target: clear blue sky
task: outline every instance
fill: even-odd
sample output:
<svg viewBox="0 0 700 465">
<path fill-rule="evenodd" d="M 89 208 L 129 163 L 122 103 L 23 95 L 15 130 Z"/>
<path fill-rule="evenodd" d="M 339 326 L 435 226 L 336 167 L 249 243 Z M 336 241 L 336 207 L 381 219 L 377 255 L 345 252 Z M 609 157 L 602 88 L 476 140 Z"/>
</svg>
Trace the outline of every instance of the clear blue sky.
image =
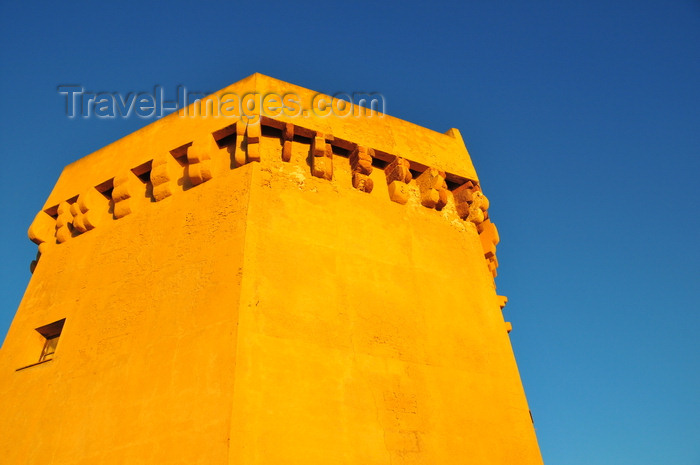
<svg viewBox="0 0 700 465">
<path fill-rule="evenodd" d="M 547 464 L 618 465 L 700 464 L 699 230 L 700 120 L 700 0 L 408 2 L 395 3 L 213 2 L 185 3 L 5 2 L 0 10 L 0 128 L 4 166 L 0 192 L 3 219 L 1 233 L 0 338 L 4 336 L 30 276 L 28 266 L 37 248 L 26 239 L 26 229 L 43 204 L 63 166 L 135 130 L 148 122 L 137 118 L 125 120 L 67 120 L 57 84 L 76 83 L 95 91 L 149 91 L 156 83 L 173 90 L 178 83 L 200 91 L 217 90 L 256 71 L 319 91 L 377 91 L 386 95 L 387 113 L 439 131 L 455 126 L 461 130 L 492 206 L 491 215 L 501 230 L 499 292 L 511 298 L 504 314 L 515 325 L 511 337 L 534 418 L 542 451 Z"/>
</svg>

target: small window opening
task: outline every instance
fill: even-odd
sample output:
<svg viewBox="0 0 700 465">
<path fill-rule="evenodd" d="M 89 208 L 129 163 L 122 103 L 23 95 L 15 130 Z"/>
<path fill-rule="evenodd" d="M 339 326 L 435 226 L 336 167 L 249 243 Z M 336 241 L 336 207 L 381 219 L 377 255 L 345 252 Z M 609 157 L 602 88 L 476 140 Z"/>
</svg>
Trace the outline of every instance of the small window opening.
<svg viewBox="0 0 700 465">
<path fill-rule="evenodd" d="M 38 362 L 42 362 L 53 359 L 65 321 L 65 319 L 60 320 L 36 329 L 45 339 L 41 354 Z"/>
</svg>

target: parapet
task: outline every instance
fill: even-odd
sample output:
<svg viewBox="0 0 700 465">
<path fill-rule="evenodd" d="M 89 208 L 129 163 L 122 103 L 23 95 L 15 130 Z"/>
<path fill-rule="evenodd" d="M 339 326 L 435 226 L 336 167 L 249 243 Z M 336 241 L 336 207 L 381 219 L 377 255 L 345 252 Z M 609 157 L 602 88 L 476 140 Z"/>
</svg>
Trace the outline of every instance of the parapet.
<svg viewBox="0 0 700 465">
<path fill-rule="evenodd" d="M 449 205 L 457 221 L 473 224 L 481 240 L 487 267 L 495 278 L 497 265 L 495 250 L 499 235 L 488 214 L 489 202 L 483 194 L 467 149 L 458 130 L 452 129 L 442 134 L 378 112 L 353 114 L 358 108 L 351 106 L 350 115 L 317 114 L 304 108 L 320 95 L 330 101 L 330 97 L 259 74 L 255 74 L 205 98 L 200 102 L 155 122 L 67 166 L 29 229 L 29 238 L 39 245 L 39 255 L 49 247 L 58 246 L 105 223 L 129 216 L 144 198 L 153 203 L 161 202 L 206 182 L 219 173 L 251 163 L 266 163 L 265 156 L 283 163 L 293 163 L 294 153 L 303 155 L 296 158 L 311 176 L 330 182 L 340 182 L 334 174 L 341 163 L 350 173 L 346 182 L 356 190 L 367 193 L 383 188 L 391 201 L 406 205 L 413 194 L 422 208 L 441 211 Z M 298 97 L 302 112 L 296 117 L 282 112 L 271 117 L 262 107 L 244 116 L 228 117 L 213 111 L 205 113 L 208 101 L 223 101 L 227 95 L 293 95 Z M 277 140 L 270 150 L 261 150 L 261 142 L 265 137 Z"/>
</svg>

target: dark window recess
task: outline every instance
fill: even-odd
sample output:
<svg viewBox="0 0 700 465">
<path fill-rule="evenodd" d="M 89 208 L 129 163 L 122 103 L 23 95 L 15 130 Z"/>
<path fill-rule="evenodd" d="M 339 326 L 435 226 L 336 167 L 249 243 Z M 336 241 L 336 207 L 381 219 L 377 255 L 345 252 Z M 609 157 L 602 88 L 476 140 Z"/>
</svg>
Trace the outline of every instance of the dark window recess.
<svg viewBox="0 0 700 465">
<path fill-rule="evenodd" d="M 152 160 L 151 160 L 131 170 L 145 185 L 150 181 L 150 174 L 152 167 Z"/>
<path fill-rule="evenodd" d="M 55 353 L 65 321 L 65 319 L 60 320 L 36 329 L 45 339 L 44 345 L 39 360 L 39 362 L 47 361 L 52 359 Z"/>
</svg>

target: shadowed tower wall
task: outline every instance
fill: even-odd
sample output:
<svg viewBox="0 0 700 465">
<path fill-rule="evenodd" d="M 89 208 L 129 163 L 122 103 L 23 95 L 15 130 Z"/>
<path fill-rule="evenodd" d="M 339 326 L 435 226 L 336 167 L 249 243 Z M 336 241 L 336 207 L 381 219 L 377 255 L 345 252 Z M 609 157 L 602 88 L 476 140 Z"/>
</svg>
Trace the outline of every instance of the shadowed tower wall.
<svg viewBox="0 0 700 465">
<path fill-rule="evenodd" d="M 497 230 L 488 216 L 488 204 L 458 130 L 437 133 L 385 115 L 357 117 L 278 116 L 238 120 L 210 117 L 181 117 L 174 113 L 66 167 L 28 233 L 40 252 L 24 297 L 0 353 L 0 454 L 6 464 L 207 464 L 256 465 L 541 464 L 535 434 L 501 310 L 506 300 L 495 292 Z M 257 74 L 218 92 L 293 92 L 310 102 L 313 92 Z"/>
</svg>

